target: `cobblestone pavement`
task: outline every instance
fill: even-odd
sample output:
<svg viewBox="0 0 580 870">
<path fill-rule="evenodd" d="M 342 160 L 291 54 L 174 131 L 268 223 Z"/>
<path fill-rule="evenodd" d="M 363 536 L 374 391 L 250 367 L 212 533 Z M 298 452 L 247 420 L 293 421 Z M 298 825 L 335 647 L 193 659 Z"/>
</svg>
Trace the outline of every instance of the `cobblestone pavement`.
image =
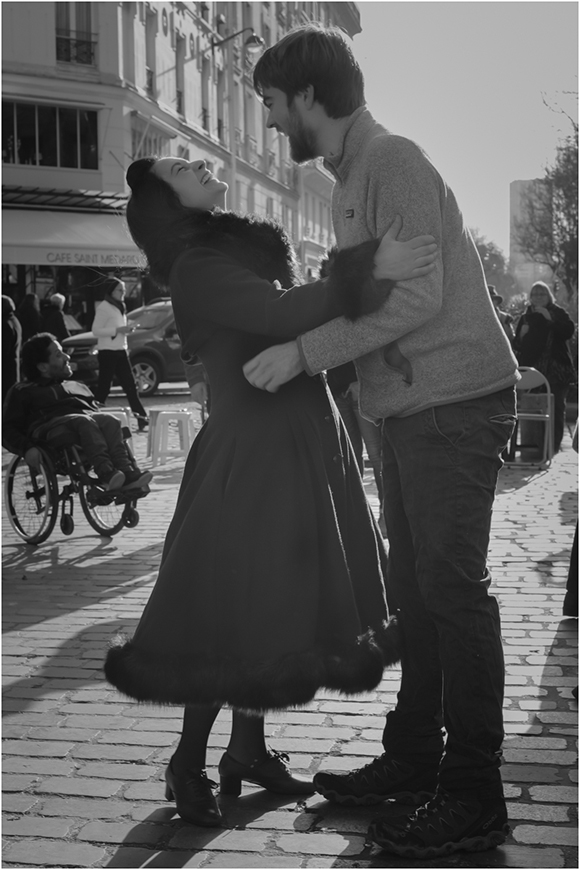
<svg viewBox="0 0 580 870">
<path fill-rule="evenodd" d="M 512 830 L 506 845 L 490 852 L 419 862 L 396 858 L 365 845 L 365 832 L 377 809 L 336 808 L 315 795 L 300 804 L 245 785 L 242 797 L 220 799 L 228 824 L 224 829 L 204 829 L 182 822 L 164 800 L 163 773 L 180 730 L 180 710 L 133 704 L 106 685 L 100 668 L 107 642 L 119 629 L 131 631 L 144 605 L 156 575 L 165 530 L 173 510 L 182 468 L 180 459 L 155 469 L 151 495 L 140 503 L 141 523 L 111 539 L 97 537 L 77 510 L 75 532 L 67 538 L 57 529 L 46 543 L 35 548 L 20 543 L 3 518 L 4 603 L 3 808 L 4 867 L 206 867 L 210 868 L 447 867 L 578 868 L 576 808 L 576 704 L 571 691 L 577 684 L 577 620 L 561 616 L 577 503 L 576 458 L 568 439 L 549 470 L 503 469 L 494 516 L 490 559 L 502 612 L 506 665 L 504 779 Z M 313 773 L 320 769 L 343 771 L 360 766 L 380 752 L 384 710 L 394 704 L 400 673 L 392 668 L 376 691 L 350 700 L 323 693 L 308 708 L 266 718 L 271 746 L 291 753 L 293 769 Z M 221 713 L 211 738 L 208 775 L 217 777 L 216 765 L 227 741 L 229 713 Z M 143 461 L 146 436 L 134 435 L 137 457 Z M 369 472 L 365 479 L 372 505 L 378 506 Z"/>
</svg>

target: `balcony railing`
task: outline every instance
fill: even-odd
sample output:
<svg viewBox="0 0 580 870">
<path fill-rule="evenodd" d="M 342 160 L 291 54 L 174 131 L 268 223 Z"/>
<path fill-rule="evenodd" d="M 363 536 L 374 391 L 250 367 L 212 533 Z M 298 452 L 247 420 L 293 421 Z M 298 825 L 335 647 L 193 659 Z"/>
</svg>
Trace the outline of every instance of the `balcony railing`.
<svg viewBox="0 0 580 870">
<path fill-rule="evenodd" d="M 146 78 L 146 91 L 149 96 L 154 97 L 155 95 L 155 77 L 154 70 L 148 67 L 145 68 Z"/>
<path fill-rule="evenodd" d="M 201 111 L 201 120 L 203 129 L 209 132 L 209 128 L 210 118 L 209 110 L 207 108 L 203 107 Z"/>
<path fill-rule="evenodd" d="M 56 34 L 56 53 L 57 61 L 87 65 L 95 65 L 96 60 L 95 56 L 97 42 L 91 38 L 86 36 L 81 37 L 76 34 L 65 34 L 67 35 Z"/>
<path fill-rule="evenodd" d="M 184 113 L 184 95 L 182 90 L 178 89 L 176 91 L 176 112 L 181 115 L 185 114 Z"/>
<path fill-rule="evenodd" d="M 258 152 L 257 140 L 253 136 L 247 135 L 246 138 L 246 151 L 245 158 L 247 162 L 254 166 L 258 166 L 260 162 L 260 158 Z"/>
</svg>

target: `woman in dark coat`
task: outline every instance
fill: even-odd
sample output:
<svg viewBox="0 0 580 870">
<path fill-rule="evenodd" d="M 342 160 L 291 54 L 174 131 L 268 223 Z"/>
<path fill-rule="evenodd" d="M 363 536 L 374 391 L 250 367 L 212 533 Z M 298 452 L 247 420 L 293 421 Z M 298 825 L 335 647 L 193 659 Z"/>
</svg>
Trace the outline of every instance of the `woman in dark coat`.
<svg viewBox="0 0 580 870">
<path fill-rule="evenodd" d="M 375 243 L 366 243 L 343 257 L 359 256 L 359 287 L 343 287 L 341 252 L 328 279 L 283 292 L 297 282 L 294 250 L 283 229 L 271 222 L 220 211 L 228 187 L 208 171 L 204 162 L 167 158 L 136 160 L 126 175 L 132 192 L 126 215 L 134 240 L 146 254 L 153 279 L 169 288 L 185 360 L 199 356 L 211 384 L 212 410 L 189 454 L 174 517 L 168 530 L 158 579 L 133 638 L 110 649 L 105 667 L 108 681 L 136 700 L 185 705 L 183 735 L 166 771 L 167 798 L 175 797 L 179 815 L 197 824 L 218 825 L 222 817 L 204 772 L 207 737 L 222 705 L 233 707 L 232 737 L 219 765 L 221 793 L 238 794 L 244 779 L 279 793 L 312 793 L 312 780 L 291 775 L 280 754 L 268 751 L 264 739 L 263 712 L 308 703 L 322 687 L 350 694 L 369 690 L 380 682 L 384 666 L 398 659 L 384 595 L 385 553 L 343 425 L 322 378 L 302 375 L 274 394 L 255 389 L 244 378 L 242 365 L 263 349 L 345 312 L 353 318 L 377 308 L 394 282 L 373 280 Z M 394 279 L 430 271 L 432 244 L 402 266 L 392 260 L 404 249 L 390 232 L 377 253 L 377 277 Z"/>
<path fill-rule="evenodd" d="M 530 304 L 518 321 L 514 343 L 514 348 L 519 364 L 536 368 L 547 377 L 554 399 L 555 412 L 554 427 L 554 448 L 556 452 L 560 449 L 565 427 L 566 399 L 569 387 L 575 381 L 575 371 L 567 342 L 574 336 L 575 327 L 573 321 L 564 309 L 555 304 L 555 299 L 548 285 L 543 282 L 536 282 L 532 287 L 530 293 Z"/>
</svg>

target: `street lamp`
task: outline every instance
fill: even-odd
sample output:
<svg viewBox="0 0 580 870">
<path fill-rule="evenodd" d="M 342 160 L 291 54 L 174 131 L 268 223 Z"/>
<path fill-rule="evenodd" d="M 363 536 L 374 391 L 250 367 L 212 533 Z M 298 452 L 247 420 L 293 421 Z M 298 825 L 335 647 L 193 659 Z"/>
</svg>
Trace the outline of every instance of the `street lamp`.
<svg viewBox="0 0 580 870">
<path fill-rule="evenodd" d="M 234 211 L 237 207 L 236 175 L 237 171 L 236 137 L 237 119 L 237 106 L 235 96 L 235 87 L 232 45 L 230 43 L 228 54 L 227 64 L 228 70 L 228 89 L 229 97 L 230 147 L 231 159 L 230 166 L 229 207 Z M 265 46 L 265 42 L 263 38 L 256 34 L 252 27 L 247 27 L 223 39 L 211 42 L 211 50 L 213 55 L 215 48 L 231 41 L 231 40 L 250 30 L 251 34 L 244 42 L 244 48 L 249 54 L 255 56 L 261 52 Z"/>
<path fill-rule="evenodd" d="M 217 47 L 231 40 L 245 32 L 251 31 L 251 35 L 245 41 L 244 46 L 249 53 L 253 55 L 257 54 L 262 51 L 265 46 L 265 42 L 263 38 L 256 34 L 252 27 L 247 27 L 221 40 L 216 41 L 212 40 L 211 45 L 212 53 L 216 46 Z"/>
</svg>

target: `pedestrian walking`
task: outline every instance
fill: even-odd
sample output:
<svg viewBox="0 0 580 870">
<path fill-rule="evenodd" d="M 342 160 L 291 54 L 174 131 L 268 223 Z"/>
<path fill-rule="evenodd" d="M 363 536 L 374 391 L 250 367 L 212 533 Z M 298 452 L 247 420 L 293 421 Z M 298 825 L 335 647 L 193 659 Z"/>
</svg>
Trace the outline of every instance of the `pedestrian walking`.
<svg viewBox="0 0 580 870">
<path fill-rule="evenodd" d="M 267 109 L 267 126 L 288 136 L 292 158 L 299 163 L 321 156 L 335 179 L 332 207 L 334 228 L 339 248 L 379 236 L 398 212 L 403 218 L 403 237 L 426 231 L 438 240 L 441 254 L 432 273 L 397 283 L 383 306 L 359 324 L 340 318 L 259 355 L 244 367 L 251 384 L 271 392 L 286 388 L 295 376 L 302 378 L 355 359 L 364 415 L 383 420 L 383 480 L 386 527 L 390 546 L 387 579 L 388 606 L 398 611 L 402 633 L 402 678 L 396 708 L 388 713 L 383 739 L 384 753 L 364 767 L 348 774 L 317 773 L 315 788 L 331 800 L 354 805 L 375 804 L 402 793 L 415 796 L 419 808 L 395 819 L 380 816 L 370 827 L 370 839 L 384 849 L 406 857 L 429 858 L 462 849 L 489 849 L 503 842 L 509 829 L 500 773 L 504 671 L 498 604 L 490 592 L 491 578 L 486 562 L 495 487 L 501 459 L 515 422 L 516 361 L 492 306 L 479 257 L 453 193 L 418 145 L 379 126 L 365 107 L 363 75 L 342 32 L 313 25 L 293 30 L 261 56 L 254 70 L 254 84 Z"/>
<path fill-rule="evenodd" d="M 279 794 L 309 794 L 313 780 L 290 773 L 285 756 L 266 747 L 263 712 L 308 703 L 321 687 L 354 694 L 378 685 L 385 665 L 398 659 L 383 590 L 385 559 L 381 535 L 372 516 L 346 433 L 323 379 L 303 376 L 273 397 L 250 386 L 242 374 L 243 363 L 276 339 L 287 338 L 343 312 L 354 318 L 380 305 L 394 282 L 373 280 L 428 272 L 434 255 L 431 237 L 421 237 L 402 247 L 395 240 L 400 222 L 382 240 L 345 253 L 341 266 L 353 261 L 357 281 L 345 283 L 340 262 L 326 281 L 293 288 L 298 279 L 294 249 L 282 226 L 221 210 L 227 188 L 201 160 L 141 159 L 130 165 L 127 177 L 132 192 L 126 213 L 131 235 L 146 255 L 154 281 L 169 288 L 185 360 L 200 357 L 211 385 L 211 412 L 188 456 L 175 514 L 168 530 L 158 580 L 132 639 L 109 650 L 105 670 L 109 682 L 134 699 L 186 706 L 181 740 L 166 770 L 167 799 L 175 798 L 178 814 L 197 825 L 220 825 L 221 814 L 205 772 L 206 740 L 222 705 L 233 707 L 232 732 L 219 766 L 221 793 L 239 795 L 242 781 L 251 781 Z"/>
<path fill-rule="evenodd" d="M 113 380 L 116 377 L 125 393 L 137 421 L 139 431 L 145 429 L 148 424 L 147 413 L 139 397 L 128 353 L 127 335 L 133 330 L 127 322 L 125 300 L 126 285 L 122 280 L 114 278 L 106 281 L 107 291 L 104 299 L 97 304 L 91 332 L 97 337 L 98 362 L 99 368 L 98 380 L 95 396 L 98 402 L 104 404 L 109 395 Z"/>
<path fill-rule="evenodd" d="M 567 342 L 573 337 L 575 329 L 574 323 L 566 311 L 555 303 L 555 297 L 546 282 L 535 282 L 530 291 L 529 304 L 517 323 L 514 345 L 519 365 L 535 367 L 547 378 L 554 398 L 554 452 L 560 449 L 565 429 L 566 399 L 569 388 L 576 378 L 574 366 Z"/>
</svg>

